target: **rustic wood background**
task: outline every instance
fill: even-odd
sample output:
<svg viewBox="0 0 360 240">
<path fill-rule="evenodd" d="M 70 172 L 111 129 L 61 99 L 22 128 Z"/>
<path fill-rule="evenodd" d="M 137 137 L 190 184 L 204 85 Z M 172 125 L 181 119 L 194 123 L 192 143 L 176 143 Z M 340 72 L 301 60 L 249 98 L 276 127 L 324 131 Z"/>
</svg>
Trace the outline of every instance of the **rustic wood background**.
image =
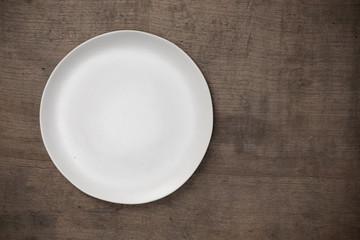
<svg viewBox="0 0 360 240">
<path fill-rule="evenodd" d="M 63 0 L 32 0 L 20 1 L 0 0 L 0 217 L 0 239 L 249 239 L 360 239 L 360 2 L 348 0 L 276 0 L 168 1 Z M 43 89 L 50 74 L 58 62 L 72 49 L 87 39 L 106 32 L 120 29 L 134 29 L 153 33 L 174 42 L 189 54 L 203 71 L 212 92 L 215 115 L 213 139 L 201 166 L 184 186 L 166 198 L 149 204 L 129 206 L 109 203 L 92 198 L 79 191 L 62 176 L 51 161 L 43 145 L 39 128 L 39 105 Z"/>
</svg>

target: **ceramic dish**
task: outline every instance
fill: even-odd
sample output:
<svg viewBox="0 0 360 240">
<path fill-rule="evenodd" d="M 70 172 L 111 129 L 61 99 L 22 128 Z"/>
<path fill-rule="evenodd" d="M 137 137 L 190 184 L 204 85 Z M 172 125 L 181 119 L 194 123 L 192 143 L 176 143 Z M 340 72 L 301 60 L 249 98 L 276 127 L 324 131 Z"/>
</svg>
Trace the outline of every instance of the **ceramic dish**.
<svg viewBox="0 0 360 240">
<path fill-rule="evenodd" d="M 52 160 L 61 173 L 74 185 L 87 194 L 100 199 L 116 203 L 133 204 L 144 203 L 159 199 L 173 192 L 188 180 L 200 163 L 207 149 L 211 137 L 213 122 L 213 115 L 211 97 L 207 84 L 200 70 L 187 54 L 171 42 L 151 34 L 137 31 L 117 31 L 101 35 L 84 42 L 69 53 L 57 66 L 49 78 L 43 93 L 40 110 L 40 127 L 45 146 Z"/>
</svg>

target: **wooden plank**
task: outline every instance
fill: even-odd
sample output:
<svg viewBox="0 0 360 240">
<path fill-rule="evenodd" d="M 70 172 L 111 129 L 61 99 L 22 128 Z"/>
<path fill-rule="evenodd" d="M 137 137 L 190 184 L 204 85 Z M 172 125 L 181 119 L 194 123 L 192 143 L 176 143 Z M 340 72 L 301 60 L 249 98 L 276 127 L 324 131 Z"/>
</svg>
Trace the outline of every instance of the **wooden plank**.
<svg viewBox="0 0 360 240">
<path fill-rule="evenodd" d="M 210 1 L 106 1 L 72 0 L 57 1 L 43 0 L 0 1 L 0 231 L 0 239 L 323 239 L 360 239 L 360 6 L 357 0 L 336 1 L 232 0 Z M 215 117 L 213 138 L 204 160 L 192 178 L 180 189 L 166 198 L 148 204 L 132 206 L 108 203 L 89 197 L 72 186 L 56 169 L 46 152 L 41 140 L 38 116 L 42 91 L 53 68 L 69 51 L 85 40 L 102 33 L 122 29 L 135 29 L 149 32 L 170 40 L 186 51 L 203 71 L 212 92 Z"/>
</svg>

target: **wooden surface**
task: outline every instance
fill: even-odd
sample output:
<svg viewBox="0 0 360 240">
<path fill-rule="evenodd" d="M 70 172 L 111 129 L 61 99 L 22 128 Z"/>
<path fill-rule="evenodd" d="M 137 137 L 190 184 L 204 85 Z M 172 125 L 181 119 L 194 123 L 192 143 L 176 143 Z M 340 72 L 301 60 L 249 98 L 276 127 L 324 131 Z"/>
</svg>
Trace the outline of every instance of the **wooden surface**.
<svg viewBox="0 0 360 240">
<path fill-rule="evenodd" d="M 347 0 L 296 0 L 150 1 L 29 0 L 21 1 L 0 0 L 0 229 L 0 239 L 229 239 L 360 239 L 360 2 Z M 134 29 L 153 33 L 174 42 L 189 54 L 204 73 L 212 93 L 215 117 L 213 138 L 202 164 L 188 182 L 176 192 L 165 198 L 149 204 L 130 206 L 109 203 L 92 198 L 79 191 L 62 176 L 51 161 L 42 143 L 39 127 L 39 105 L 43 89 L 50 74 L 58 62 L 72 49 L 87 39 L 102 33 L 123 29 Z"/>
</svg>

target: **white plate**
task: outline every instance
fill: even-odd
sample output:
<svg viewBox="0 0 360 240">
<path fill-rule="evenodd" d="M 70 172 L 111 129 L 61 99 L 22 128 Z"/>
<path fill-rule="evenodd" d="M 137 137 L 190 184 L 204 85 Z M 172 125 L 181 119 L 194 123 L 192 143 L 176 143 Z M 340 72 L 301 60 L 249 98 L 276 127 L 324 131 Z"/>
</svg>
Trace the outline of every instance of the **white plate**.
<svg viewBox="0 0 360 240">
<path fill-rule="evenodd" d="M 211 137 L 213 122 L 212 102 L 209 90 L 203 75 L 189 56 L 171 42 L 151 34 L 137 31 L 117 31 L 98 36 L 87 41 L 73 50 L 60 62 L 51 75 L 43 93 L 40 110 L 40 127 L 45 146 L 52 160 L 61 173 L 74 185 L 85 193 L 97 198 L 116 203 L 135 204 L 153 201 L 168 195 L 185 183 L 198 167 L 206 151 Z"/>
</svg>

